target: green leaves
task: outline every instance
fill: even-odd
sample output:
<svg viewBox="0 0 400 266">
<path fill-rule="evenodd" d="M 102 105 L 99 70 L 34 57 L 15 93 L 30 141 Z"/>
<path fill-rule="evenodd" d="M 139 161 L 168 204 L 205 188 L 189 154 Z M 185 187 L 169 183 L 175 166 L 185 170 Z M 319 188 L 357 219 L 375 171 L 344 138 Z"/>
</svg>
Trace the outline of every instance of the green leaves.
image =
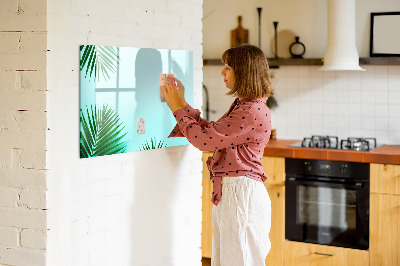
<svg viewBox="0 0 400 266">
<path fill-rule="evenodd" d="M 166 145 L 163 141 L 159 141 L 158 145 L 155 137 L 153 138 L 151 138 L 149 142 L 149 140 L 146 140 L 144 144 L 142 144 L 142 148 L 139 149 L 141 150 L 147 150 L 161 148 L 166 147 Z"/>
<path fill-rule="evenodd" d="M 81 114 L 80 118 L 81 122 L 80 141 L 80 157 L 84 158 L 115 154 L 125 152 L 127 147 L 127 141 L 123 141 L 123 139 L 127 133 L 123 133 L 124 128 L 123 123 L 119 121 L 120 119 L 113 109 L 106 104 L 104 104 L 101 108 L 97 109 L 96 105 L 94 106 L 86 107 L 85 113 L 81 108 Z"/>
<path fill-rule="evenodd" d="M 267 107 L 272 110 L 272 109 L 276 109 L 274 108 L 278 107 L 278 105 L 277 101 L 274 96 L 271 95 L 270 98 L 269 96 L 266 102 Z"/>
<path fill-rule="evenodd" d="M 117 69 L 117 65 L 119 64 L 119 47 L 108 46 L 82 45 L 80 47 L 80 51 L 83 51 L 80 62 L 80 68 L 81 72 L 86 66 L 85 79 L 89 75 L 90 79 L 94 74 L 94 79 L 100 78 L 100 71 L 105 80 L 110 79 L 109 72 L 115 73 Z"/>
<path fill-rule="evenodd" d="M 119 121 L 120 119 L 113 109 L 107 105 L 104 105 L 98 109 L 94 106 L 86 107 L 85 111 L 81 110 L 80 154 L 81 158 L 86 158 L 126 152 L 127 142 L 122 141 L 123 137 L 127 134 L 122 132 L 124 128 L 123 123 Z M 116 72 L 119 61 L 119 48 L 110 46 L 81 45 L 80 48 L 81 53 L 80 66 L 81 75 L 83 75 L 83 71 L 86 67 L 85 74 L 85 78 L 90 77 L 99 80 L 101 74 L 105 80 L 110 79 L 110 74 Z"/>
</svg>

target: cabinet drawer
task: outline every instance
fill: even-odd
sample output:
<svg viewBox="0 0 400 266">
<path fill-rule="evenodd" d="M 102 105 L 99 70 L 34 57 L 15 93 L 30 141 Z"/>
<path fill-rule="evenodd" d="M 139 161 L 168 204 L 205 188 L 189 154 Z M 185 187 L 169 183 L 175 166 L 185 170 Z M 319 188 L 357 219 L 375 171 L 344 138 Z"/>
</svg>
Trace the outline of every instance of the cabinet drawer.
<svg viewBox="0 0 400 266">
<path fill-rule="evenodd" d="M 369 265 L 369 255 L 368 251 L 344 248 L 320 245 L 297 242 L 289 241 L 285 240 L 285 252 L 284 250 L 285 258 L 285 266 L 315 266 L 319 265 L 330 266 L 338 266 L 336 265 L 345 266 L 347 265 L 352 266 L 362 266 Z"/>
</svg>

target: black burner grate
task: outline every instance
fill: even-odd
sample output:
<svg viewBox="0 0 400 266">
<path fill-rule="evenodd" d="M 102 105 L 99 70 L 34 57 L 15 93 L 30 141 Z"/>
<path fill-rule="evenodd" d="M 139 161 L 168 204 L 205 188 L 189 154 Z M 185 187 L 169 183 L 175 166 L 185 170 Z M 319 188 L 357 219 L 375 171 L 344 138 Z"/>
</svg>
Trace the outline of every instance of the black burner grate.
<svg viewBox="0 0 400 266">
<path fill-rule="evenodd" d="M 337 136 L 332 136 L 314 135 L 311 137 L 305 137 L 301 143 L 301 147 L 310 148 L 315 148 L 338 149 L 347 150 L 364 151 L 369 151 L 377 148 L 376 138 L 349 137 L 349 138 L 341 140 L 339 146 L 339 141 Z"/>
<path fill-rule="evenodd" d="M 349 139 L 345 139 L 341 140 L 341 149 L 349 150 L 364 151 L 368 151 L 372 149 L 375 149 L 377 146 L 376 138 L 347 138 Z"/>
<path fill-rule="evenodd" d="M 338 149 L 338 137 L 334 136 L 322 136 L 314 135 L 310 138 L 304 138 L 302 142 L 302 147 L 315 148 L 325 148 Z"/>
</svg>

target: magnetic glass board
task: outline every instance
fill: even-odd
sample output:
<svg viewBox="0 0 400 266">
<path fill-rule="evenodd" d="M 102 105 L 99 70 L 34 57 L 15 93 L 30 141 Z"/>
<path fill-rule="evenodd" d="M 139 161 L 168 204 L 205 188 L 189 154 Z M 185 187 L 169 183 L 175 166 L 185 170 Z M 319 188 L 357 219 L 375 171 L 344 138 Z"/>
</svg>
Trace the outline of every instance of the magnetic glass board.
<svg viewBox="0 0 400 266">
<path fill-rule="evenodd" d="M 168 147 L 189 144 L 185 138 L 167 138 L 177 122 L 165 102 L 160 102 L 159 75 L 169 73 L 180 79 L 184 86 L 186 99 L 189 104 L 193 105 L 193 52 L 186 50 L 177 50 L 142 48 L 89 45 L 80 45 L 80 157 L 83 158 Z"/>
</svg>

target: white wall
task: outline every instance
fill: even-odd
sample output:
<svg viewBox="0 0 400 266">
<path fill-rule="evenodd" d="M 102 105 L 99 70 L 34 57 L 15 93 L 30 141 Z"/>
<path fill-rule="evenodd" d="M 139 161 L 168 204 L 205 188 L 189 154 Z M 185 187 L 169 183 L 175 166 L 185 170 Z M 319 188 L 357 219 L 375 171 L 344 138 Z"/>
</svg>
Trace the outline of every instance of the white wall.
<svg viewBox="0 0 400 266">
<path fill-rule="evenodd" d="M 336 135 L 340 138 L 355 137 L 376 137 L 380 144 L 400 144 L 400 66 L 391 66 L 367 65 L 364 72 L 341 71 L 337 72 L 321 72 L 318 66 L 282 66 L 278 69 L 272 69 L 274 91 L 279 107 L 272 111 L 272 124 L 277 130 L 277 137 L 283 139 L 300 139 L 314 135 Z M 253 2 L 249 3 L 235 1 L 228 4 L 233 6 L 232 11 L 228 11 L 226 1 L 213 1 L 205 0 L 204 7 L 203 30 L 204 34 L 204 58 L 219 58 L 223 51 L 230 47 L 229 31 L 236 27 L 236 16 L 243 15 L 243 27 L 250 29 L 250 43 L 257 45 L 258 19 L 257 11 L 258 3 L 266 11 L 262 21 L 267 24 L 264 29 L 275 20 L 284 25 L 281 29 L 290 29 L 300 36 L 307 48 L 306 57 L 323 57 L 326 44 L 326 16 L 320 15 L 327 12 L 326 5 L 328 1 L 273 1 Z M 369 12 L 400 11 L 400 1 L 387 0 L 378 2 L 357 0 L 357 47 L 361 57 L 369 57 Z M 217 113 L 209 115 L 211 120 L 216 120 L 224 113 L 232 102 L 232 98 L 225 96 L 226 90 L 220 75 L 222 66 L 204 66 L 204 82 L 210 93 L 210 109 Z M 273 38 L 273 27 L 270 25 L 270 32 L 263 33 L 262 49 L 268 57 L 272 55 L 271 49 L 267 45 L 269 38 Z M 246 18 L 253 21 L 246 25 Z"/>
<path fill-rule="evenodd" d="M 48 167 L 48 194 L 49 224 L 47 265 L 87 265 L 201 265 L 201 189 L 202 174 L 201 153 L 190 146 L 182 146 L 142 152 L 138 152 L 95 158 L 79 159 L 79 44 L 88 44 L 194 50 L 195 63 L 195 106 L 201 106 L 202 62 L 202 0 L 101 0 L 95 1 L 81 0 L 48 1 L 48 91 Z"/>
<path fill-rule="evenodd" d="M 46 0 L 39 0 L 33 5 L 27 1 L 0 1 L 0 265 L 44 265 L 46 258 L 46 220 L 47 216 L 46 205 L 46 123 L 47 119 L 46 108 Z"/>
<path fill-rule="evenodd" d="M 278 138 L 300 139 L 307 136 L 316 135 L 336 135 L 341 139 L 349 137 L 376 137 L 378 142 L 382 144 L 400 144 L 400 66 L 375 66 L 365 65 L 366 72 L 343 71 L 337 72 L 321 72 L 316 66 L 310 67 L 282 67 L 278 70 L 274 70 L 276 98 L 280 106 L 271 113 L 273 126 L 277 130 Z"/>
<path fill-rule="evenodd" d="M 291 36 L 288 31 L 299 37 L 306 47 L 306 52 L 304 56 L 307 58 L 320 58 L 324 56 L 327 38 L 327 0 L 283 0 L 279 1 L 269 0 L 255 0 L 251 1 L 231 0 L 204 0 L 203 36 L 204 50 L 204 58 L 220 58 L 222 53 L 230 46 L 230 31 L 237 27 L 237 17 L 242 15 L 242 26 L 249 30 L 249 44 L 258 45 L 258 15 L 257 8 L 262 7 L 261 18 L 261 47 L 267 57 L 273 56 L 274 30 L 273 21 L 279 21 L 277 30 L 287 32 L 283 36 Z M 384 0 L 380 1 L 372 0 L 356 0 L 356 39 L 357 47 L 360 57 L 369 57 L 370 12 L 377 12 L 400 11 L 400 2 L 397 0 Z M 284 37 L 280 41 L 291 44 Z M 281 48 L 277 48 L 279 53 Z"/>
<path fill-rule="evenodd" d="M 272 110 L 271 116 L 273 128 L 277 128 L 277 137 L 281 139 L 300 139 L 314 135 L 330 135 L 337 136 L 341 139 L 349 137 L 376 137 L 378 142 L 382 144 L 400 144 L 400 66 L 375 65 L 365 65 L 366 72 L 343 71 L 333 72 L 323 72 L 319 70 L 319 66 L 282 66 L 278 69 L 272 69 L 271 72 L 274 77 L 272 82 L 278 104 L 278 108 Z M 222 66 L 205 66 L 204 71 L 204 82 L 210 91 L 210 109 L 217 112 L 210 115 L 210 120 L 217 120 L 229 107 L 232 102 L 232 98 L 225 95 L 227 91 L 219 74 Z"/>
</svg>

